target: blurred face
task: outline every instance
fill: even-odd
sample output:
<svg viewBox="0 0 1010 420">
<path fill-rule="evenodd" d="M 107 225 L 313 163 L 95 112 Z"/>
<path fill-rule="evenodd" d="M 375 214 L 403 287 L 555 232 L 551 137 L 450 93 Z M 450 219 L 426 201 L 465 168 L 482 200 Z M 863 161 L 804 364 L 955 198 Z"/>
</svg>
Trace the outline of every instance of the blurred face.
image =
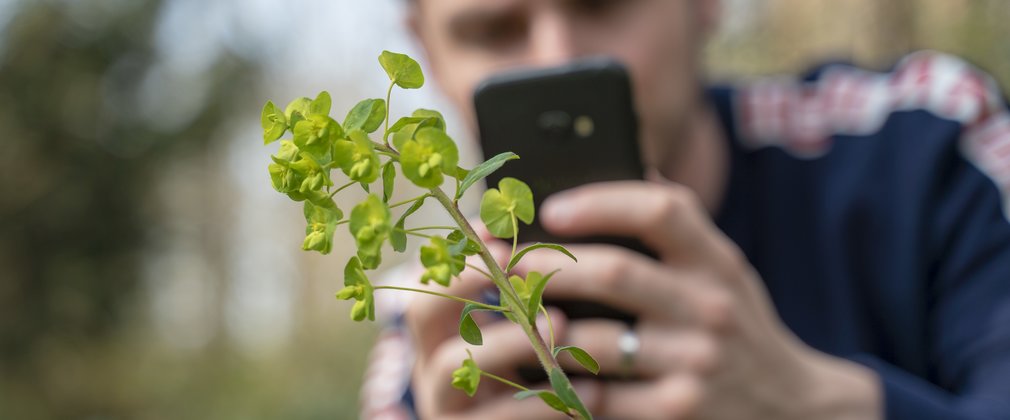
<svg viewBox="0 0 1010 420">
<path fill-rule="evenodd" d="M 703 35 L 711 25 L 713 14 L 712 0 L 416 0 L 416 6 L 411 14 L 410 23 L 426 49 L 435 79 L 453 102 L 473 123 L 472 96 L 474 88 L 482 79 L 500 70 L 520 66 L 546 66 L 560 64 L 580 56 L 609 55 L 621 60 L 630 70 L 634 87 L 636 107 L 640 117 L 643 150 L 647 164 L 655 166 L 674 150 L 692 112 L 699 102 L 699 52 Z"/>
</svg>

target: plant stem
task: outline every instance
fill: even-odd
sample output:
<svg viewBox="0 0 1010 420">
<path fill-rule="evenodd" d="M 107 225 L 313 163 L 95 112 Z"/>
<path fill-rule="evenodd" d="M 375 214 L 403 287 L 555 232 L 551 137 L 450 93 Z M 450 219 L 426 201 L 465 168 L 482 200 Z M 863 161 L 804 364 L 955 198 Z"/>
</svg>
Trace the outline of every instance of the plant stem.
<svg viewBox="0 0 1010 420">
<path fill-rule="evenodd" d="M 517 247 L 518 237 L 518 222 L 517 218 L 514 213 L 510 211 L 511 218 L 513 227 L 512 247 L 511 252 L 509 259 L 510 264 L 513 259 L 514 259 Z"/>
<path fill-rule="evenodd" d="M 431 235 L 423 234 L 418 232 L 407 230 L 399 229 L 395 229 L 393 230 L 398 231 L 408 235 L 430 239 L 432 237 Z"/>
<path fill-rule="evenodd" d="M 491 373 L 481 370 L 480 374 L 489 378 L 500 382 L 518 389 L 522 391 L 529 391 L 530 389 L 517 383 Z"/>
<path fill-rule="evenodd" d="M 490 280 L 493 280 L 493 277 L 487 272 L 472 264 L 466 263 L 466 266 L 478 272 L 483 275 Z"/>
<path fill-rule="evenodd" d="M 385 106 L 386 111 L 384 121 L 383 142 L 386 148 L 391 148 L 388 142 L 388 134 L 390 107 L 391 92 L 396 82 L 391 82 L 388 88 L 386 97 Z"/>
<path fill-rule="evenodd" d="M 457 227 L 450 226 L 425 226 L 423 227 L 418 227 L 407 229 L 406 228 L 406 232 L 410 232 L 428 230 L 456 230 Z"/>
<path fill-rule="evenodd" d="M 539 309 L 544 315 L 549 329 L 550 347 L 553 355 L 554 348 L 556 348 L 555 335 L 552 322 L 549 313 L 543 305 L 540 305 Z"/>
<path fill-rule="evenodd" d="M 517 323 L 527 336 L 538 359 L 548 376 L 556 371 L 561 372 L 566 383 L 568 378 L 563 376 L 563 370 L 537 329 L 535 322 L 531 322 L 524 305 L 509 281 L 506 274 L 496 261 L 485 244 L 476 233 L 471 225 L 452 200 L 439 188 L 434 188 L 429 191 L 442 205 L 468 238 L 478 244 L 480 257 L 490 271 L 492 281 L 498 289 L 502 291 L 502 305 L 511 310 Z"/>
<path fill-rule="evenodd" d="M 353 181 L 350 182 L 341 186 L 330 194 L 329 197 L 332 199 L 336 194 L 345 189 L 349 187 L 358 183 L 359 182 Z"/>
<path fill-rule="evenodd" d="M 394 286 L 374 286 L 374 290 L 380 290 L 384 289 L 393 290 L 407 291 L 432 295 L 437 296 L 467 304 L 470 304 L 488 310 L 502 312 L 507 312 L 511 310 L 507 307 L 491 305 L 455 296 L 432 291 L 428 290 L 411 288 Z"/>
<path fill-rule="evenodd" d="M 428 193 L 426 193 L 419 196 L 399 202 L 392 204 L 388 206 L 390 209 L 402 206 L 402 205 L 409 204 L 418 200 L 420 200 L 426 198 L 431 195 Z"/>
</svg>

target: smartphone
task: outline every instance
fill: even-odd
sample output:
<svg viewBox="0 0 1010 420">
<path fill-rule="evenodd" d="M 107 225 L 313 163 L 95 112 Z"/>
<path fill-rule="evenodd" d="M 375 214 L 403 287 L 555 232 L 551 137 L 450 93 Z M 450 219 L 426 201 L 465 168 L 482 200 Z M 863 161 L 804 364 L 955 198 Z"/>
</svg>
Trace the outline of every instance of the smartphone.
<svg viewBox="0 0 1010 420">
<path fill-rule="evenodd" d="M 493 76 L 479 85 L 474 96 L 481 145 L 486 158 L 508 151 L 516 153 L 521 159 L 511 161 L 487 178 L 488 186 L 494 188 L 503 177 L 514 177 L 527 183 L 532 190 L 537 213 L 544 200 L 552 194 L 585 184 L 606 181 L 643 179 L 644 171 L 639 151 L 637 118 L 633 105 L 630 79 L 623 65 L 610 58 L 589 58 L 556 67 L 513 71 Z M 519 239 L 524 242 L 585 243 L 606 243 L 622 245 L 648 255 L 655 255 L 635 239 L 599 236 L 574 238 L 552 236 L 540 225 L 538 216 L 532 225 L 519 224 Z M 569 318 L 610 318 L 633 322 L 635 318 L 627 313 L 598 303 L 579 301 L 546 301 L 565 312 Z"/>
</svg>

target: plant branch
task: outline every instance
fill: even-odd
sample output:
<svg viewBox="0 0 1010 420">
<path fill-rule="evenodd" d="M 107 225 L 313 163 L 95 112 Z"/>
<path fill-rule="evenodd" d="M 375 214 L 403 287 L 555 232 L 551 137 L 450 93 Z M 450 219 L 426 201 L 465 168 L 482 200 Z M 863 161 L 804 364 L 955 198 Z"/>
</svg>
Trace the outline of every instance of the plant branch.
<svg viewBox="0 0 1010 420">
<path fill-rule="evenodd" d="M 456 230 L 458 227 L 446 226 L 425 226 L 423 227 L 418 227 L 407 229 L 405 230 L 408 232 L 428 230 Z"/>
<path fill-rule="evenodd" d="M 550 348 L 553 355 L 553 352 L 556 347 L 555 335 L 552 322 L 549 313 L 543 305 L 540 305 L 539 309 L 544 315 L 548 326 L 550 343 Z"/>
<path fill-rule="evenodd" d="M 468 238 L 478 244 L 480 257 L 490 271 L 492 281 L 502 293 L 502 305 L 510 309 L 514 315 L 515 321 L 522 329 L 528 338 L 538 359 L 548 376 L 557 371 L 561 373 L 567 383 L 567 377 L 564 376 L 563 370 L 537 329 L 535 322 L 531 322 L 524 303 L 510 283 L 505 272 L 498 264 L 484 242 L 476 233 L 471 225 L 452 200 L 439 188 L 432 188 L 431 193 L 442 205 Z"/>
<path fill-rule="evenodd" d="M 398 207 L 426 198 L 431 195 L 428 193 L 426 193 L 419 196 L 399 202 L 392 204 L 388 206 L 390 209 Z"/>
<path fill-rule="evenodd" d="M 490 280 L 493 280 L 493 277 L 489 273 L 474 265 L 466 262 L 466 266 L 474 270 L 483 275 Z"/>
<path fill-rule="evenodd" d="M 336 194 L 345 189 L 349 187 L 358 183 L 359 182 L 353 181 L 350 182 L 341 186 L 330 194 L 328 197 L 332 199 Z"/>
<path fill-rule="evenodd" d="M 428 290 L 411 288 L 394 286 L 374 286 L 374 290 L 381 290 L 385 289 L 390 290 L 408 291 L 413 292 L 437 296 L 452 300 L 466 304 L 470 304 L 488 310 L 502 312 L 510 312 L 508 307 L 491 305 L 455 296 L 432 291 Z"/>
<path fill-rule="evenodd" d="M 391 149 L 391 148 L 388 142 L 388 134 L 390 107 L 391 92 L 396 82 L 391 82 L 387 90 L 385 105 L 386 111 L 384 121 L 383 142 L 384 146 Z"/>
<path fill-rule="evenodd" d="M 513 211 L 510 211 L 510 214 L 512 222 L 513 228 L 512 243 L 512 247 L 509 259 L 510 262 L 514 259 L 517 247 L 518 239 L 518 221 Z"/>
<path fill-rule="evenodd" d="M 504 378 L 494 374 L 488 372 L 481 369 L 480 374 L 494 380 L 498 381 L 504 384 L 518 389 L 522 391 L 529 391 L 530 389 L 524 386 Z"/>
<path fill-rule="evenodd" d="M 429 239 L 433 236 L 413 231 L 411 231 L 402 229 L 394 228 L 395 231 L 401 232 L 407 235 L 408 235 L 425 238 Z"/>
</svg>

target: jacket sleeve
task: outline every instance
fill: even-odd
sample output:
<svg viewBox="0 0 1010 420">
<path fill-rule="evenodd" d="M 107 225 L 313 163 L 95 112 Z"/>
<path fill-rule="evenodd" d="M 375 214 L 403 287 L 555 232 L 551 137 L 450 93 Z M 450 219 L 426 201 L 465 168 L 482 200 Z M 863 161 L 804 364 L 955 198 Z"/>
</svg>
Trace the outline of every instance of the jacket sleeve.
<svg viewBox="0 0 1010 420">
<path fill-rule="evenodd" d="M 982 420 L 1010 419 L 1010 116 L 995 125 L 1007 128 L 996 131 L 969 130 L 963 135 L 948 161 L 939 163 L 934 207 L 928 228 L 929 241 L 935 245 L 929 287 L 925 297 L 928 301 L 928 333 L 925 351 L 931 367 L 928 379 L 913 375 L 874 356 L 858 356 L 853 358 L 874 369 L 882 379 L 887 420 L 969 419 Z"/>
<path fill-rule="evenodd" d="M 403 314 L 413 294 L 407 293 L 390 292 L 376 295 L 379 320 L 385 323 L 369 355 L 360 393 L 360 418 L 367 420 L 410 420 L 415 419 L 412 394 L 410 390 L 411 377 L 415 358 L 415 351 L 411 334 L 404 324 Z M 387 285 L 408 286 L 419 277 L 423 269 L 419 264 L 405 263 L 391 269 L 385 273 L 381 282 Z"/>
<path fill-rule="evenodd" d="M 409 388 L 413 356 L 413 349 L 407 331 L 398 325 L 392 325 L 385 328 L 380 334 L 370 354 L 361 390 L 361 418 L 369 420 L 409 420 L 414 419 L 411 394 Z"/>
</svg>

